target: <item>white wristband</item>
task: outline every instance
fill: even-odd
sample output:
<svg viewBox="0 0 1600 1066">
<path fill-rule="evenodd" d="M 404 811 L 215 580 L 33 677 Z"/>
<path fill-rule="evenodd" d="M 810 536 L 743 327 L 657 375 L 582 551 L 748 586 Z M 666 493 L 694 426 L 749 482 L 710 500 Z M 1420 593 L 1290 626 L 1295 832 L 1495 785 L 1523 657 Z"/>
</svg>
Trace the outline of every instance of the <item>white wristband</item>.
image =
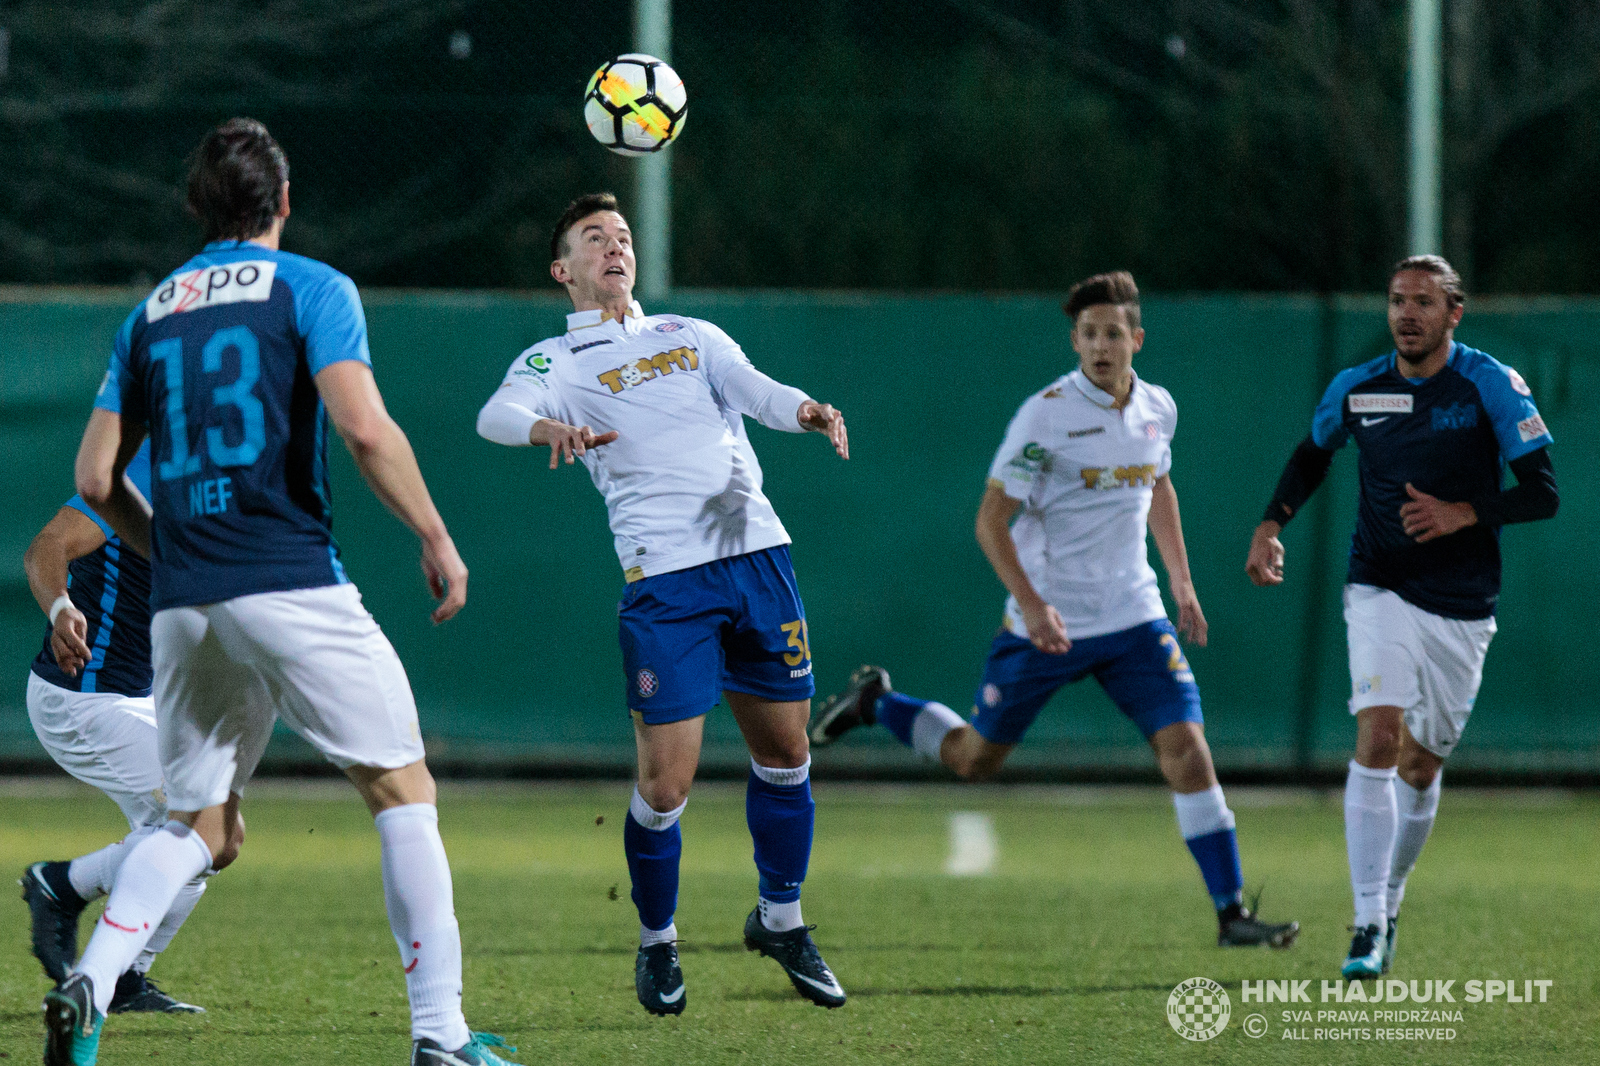
<svg viewBox="0 0 1600 1066">
<path fill-rule="evenodd" d="M 58 616 L 62 611 L 73 606 L 69 594 L 63 593 L 51 604 L 48 614 L 51 625 L 55 624 Z"/>
</svg>

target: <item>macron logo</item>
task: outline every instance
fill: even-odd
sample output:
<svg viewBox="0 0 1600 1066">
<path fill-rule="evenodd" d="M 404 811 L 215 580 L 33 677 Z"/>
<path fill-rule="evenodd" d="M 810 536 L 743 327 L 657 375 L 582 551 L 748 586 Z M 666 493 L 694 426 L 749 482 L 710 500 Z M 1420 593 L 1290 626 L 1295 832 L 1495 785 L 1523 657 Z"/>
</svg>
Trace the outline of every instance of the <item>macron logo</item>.
<svg viewBox="0 0 1600 1066">
<path fill-rule="evenodd" d="M 238 302 L 266 302 L 269 298 L 277 264 L 272 261 L 245 261 L 203 268 L 171 277 L 146 300 L 146 319 L 150 324 L 172 314 Z"/>
</svg>

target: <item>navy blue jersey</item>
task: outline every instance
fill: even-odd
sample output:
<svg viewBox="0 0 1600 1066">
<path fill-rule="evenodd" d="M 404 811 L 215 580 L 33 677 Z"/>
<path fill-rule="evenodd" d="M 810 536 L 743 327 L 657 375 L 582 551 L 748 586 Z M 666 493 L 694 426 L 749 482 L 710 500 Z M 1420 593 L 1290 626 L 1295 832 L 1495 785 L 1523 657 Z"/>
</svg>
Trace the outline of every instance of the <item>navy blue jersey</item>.
<svg viewBox="0 0 1600 1066">
<path fill-rule="evenodd" d="M 1443 370 L 1428 379 L 1408 379 L 1399 373 L 1395 352 L 1342 372 L 1332 381 L 1314 415 L 1312 437 L 1317 446 L 1334 451 L 1353 438 L 1359 449 L 1360 499 L 1350 556 L 1349 581 L 1390 589 L 1406 601 L 1433 614 L 1456 619 L 1480 619 L 1493 616 L 1502 578 L 1497 528 L 1478 524 L 1420 545 L 1404 531 L 1399 509 L 1409 500 L 1405 484 L 1447 502 L 1471 502 L 1501 491 L 1505 463 L 1553 443 L 1521 375 L 1482 352 L 1455 342 Z"/>
<path fill-rule="evenodd" d="M 312 378 L 331 363 L 351 359 L 370 365 L 364 314 L 352 281 L 320 262 L 246 242 L 216 241 L 160 284 L 129 316 L 116 337 L 111 365 L 95 405 L 148 427 L 152 445 L 152 610 L 218 602 L 254 593 L 326 586 L 346 581 L 331 527 L 331 501 L 325 458 L 328 419 Z"/>
<path fill-rule="evenodd" d="M 32 666 L 32 672 L 47 682 L 72 691 L 111 693 L 141 697 L 151 693 L 150 603 L 151 565 L 136 552 L 126 548 L 112 530 L 78 495 L 65 503 L 93 520 L 108 539 L 100 548 L 71 562 L 68 569 L 68 596 L 87 619 L 86 641 L 93 655 L 76 677 L 68 676 L 57 664 L 49 642 L 54 627 L 47 623 L 43 646 Z M 148 444 L 144 445 L 129 464 L 127 474 L 142 496 L 150 496 L 150 461 Z"/>
</svg>

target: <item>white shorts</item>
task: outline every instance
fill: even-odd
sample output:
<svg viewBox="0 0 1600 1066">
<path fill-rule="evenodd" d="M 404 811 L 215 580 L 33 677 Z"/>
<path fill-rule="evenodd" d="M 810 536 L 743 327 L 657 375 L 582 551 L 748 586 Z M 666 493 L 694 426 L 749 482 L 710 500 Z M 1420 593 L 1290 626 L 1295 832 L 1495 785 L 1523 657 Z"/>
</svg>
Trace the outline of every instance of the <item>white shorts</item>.
<svg viewBox="0 0 1600 1066">
<path fill-rule="evenodd" d="M 393 769 L 419 761 L 424 756 L 413 695 L 398 655 L 363 605 L 355 585 L 341 584 L 310 589 L 254 594 L 206 606 L 170 608 L 156 613 L 152 621 L 154 689 L 168 804 L 175 811 L 194 811 L 222 803 L 231 791 L 240 792 L 254 771 L 278 717 L 342 770 L 357 765 Z"/>
<path fill-rule="evenodd" d="M 1352 584 L 1344 588 L 1344 614 L 1347 625 L 1352 693 L 1349 705 L 1352 714 L 1372 706 L 1399 706 L 1408 730 L 1423 747 L 1441 758 L 1447 757 L 1459 741 L 1473 707 L 1480 686 L 1486 653 L 1497 628 L 1495 619 L 1463 620 L 1440 617 L 1406 602 L 1393 592 L 1368 585 Z"/>
<path fill-rule="evenodd" d="M 26 700 L 29 716 L 37 737 L 54 761 L 75 778 L 102 791 L 120 807 L 132 829 L 165 823 L 168 811 L 162 780 L 154 705 L 151 697 L 132 697 L 114 693 L 81 693 L 62 688 L 30 672 Z"/>
</svg>

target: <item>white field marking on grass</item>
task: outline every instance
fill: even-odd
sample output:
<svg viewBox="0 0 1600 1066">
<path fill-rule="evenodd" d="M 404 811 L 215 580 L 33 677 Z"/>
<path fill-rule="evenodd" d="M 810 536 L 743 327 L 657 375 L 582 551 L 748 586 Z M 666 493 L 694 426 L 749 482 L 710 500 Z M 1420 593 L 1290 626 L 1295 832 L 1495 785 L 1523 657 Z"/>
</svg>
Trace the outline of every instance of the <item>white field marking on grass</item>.
<svg viewBox="0 0 1600 1066">
<path fill-rule="evenodd" d="M 998 842 L 990 815 L 981 812 L 960 811 L 951 813 L 949 821 L 949 852 L 945 866 L 946 873 L 952 876 L 977 876 L 993 874 L 998 858 Z"/>
</svg>

